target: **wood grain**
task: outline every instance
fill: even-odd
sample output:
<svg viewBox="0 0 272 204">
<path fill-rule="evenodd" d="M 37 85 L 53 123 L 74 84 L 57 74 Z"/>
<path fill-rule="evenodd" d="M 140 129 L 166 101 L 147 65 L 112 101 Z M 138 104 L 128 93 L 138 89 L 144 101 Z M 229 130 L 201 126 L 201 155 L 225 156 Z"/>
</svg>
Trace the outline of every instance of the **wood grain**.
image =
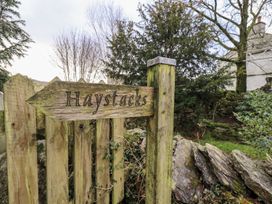
<svg viewBox="0 0 272 204">
<path fill-rule="evenodd" d="M 0 154 L 4 153 L 5 151 L 6 153 L 6 138 L 4 129 L 5 129 L 4 115 L 4 111 L 0 111 Z"/>
<path fill-rule="evenodd" d="M 68 126 L 67 122 L 58 121 L 46 116 L 46 154 L 47 186 L 47 203 L 54 204 L 67 204 L 69 200 L 68 195 Z"/>
<path fill-rule="evenodd" d="M 92 193 L 92 161 L 92 141 L 94 137 L 94 130 L 92 129 L 89 121 L 74 121 L 74 132 L 75 130 L 74 137 L 74 178 L 75 186 L 74 190 L 75 194 L 75 204 L 89 204 L 93 202 Z"/>
<path fill-rule="evenodd" d="M 4 111 L 0 111 L 0 132 L 3 133 L 5 128 L 4 114 Z"/>
<path fill-rule="evenodd" d="M 45 129 L 45 117 L 44 113 L 39 110 L 36 110 L 36 119 L 37 123 L 36 121 L 37 130 L 40 131 Z M 35 93 L 39 91 L 44 88 L 44 87 L 50 83 L 41 81 L 33 80 L 32 78 L 32 82 L 34 86 L 34 89 Z"/>
<path fill-rule="evenodd" d="M 57 81 L 50 84 L 30 98 L 28 102 L 34 105 L 48 115 L 61 120 L 85 120 L 105 118 L 135 117 L 146 116 L 151 116 L 153 113 L 153 93 L 154 91 L 152 87 L 143 87 L 119 85 L 93 84 L 74 82 L 63 82 Z"/>
<path fill-rule="evenodd" d="M 96 174 L 96 203 L 99 204 L 108 204 L 110 200 L 111 183 L 110 182 L 110 165 L 109 148 L 109 144 L 110 124 L 110 120 L 108 119 L 99 119 L 98 121 L 97 119 L 96 130 L 96 170 L 95 168 Z"/>
<path fill-rule="evenodd" d="M 112 175 L 113 185 L 112 198 L 112 202 L 113 204 L 117 204 L 122 203 L 122 202 L 124 198 L 124 135 L 125 131 L 124 124 L 124 118 L 120 118 L 116 119 L 112 119 L 112 131 L 113 151 L 112 149 L 113 157 L 113 171 Z"/>
<path fill-rule="evenodd" d="M 34 204 L 38 203 L 38 186 L 37 163 L 36 131 L 36 123 L 35 108 L 27 104 L 25 100 L 34 94 L 34 87 L 31 81 L 26 77 L 19 75 L 17 75 L 12 77 L 9 81 L 5 83 L 4 88 L 5 123 L 7 154 L 8 185 L 9 195 L 9 204 Z"/>
<path fill-rule="evenodd" d="M 156 90 L 154 98 L 154 116 L 149 118 L 147 140 L 147 156 L 146 179 L 146 204 L 171 204 L 172 173 L 172 153 L 173 133 L 174 111 L 174 102 L 175 80 L 175 71 L 174 66 L 159 64 L 148 69 L 148 85 L 153 86 Z"/>
</svg>

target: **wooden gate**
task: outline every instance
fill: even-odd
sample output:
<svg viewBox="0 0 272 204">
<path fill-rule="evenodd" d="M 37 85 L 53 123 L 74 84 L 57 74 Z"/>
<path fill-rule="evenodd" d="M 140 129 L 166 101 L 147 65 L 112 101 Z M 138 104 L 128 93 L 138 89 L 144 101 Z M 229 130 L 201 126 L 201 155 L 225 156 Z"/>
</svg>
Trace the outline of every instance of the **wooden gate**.
<svg viewBox="0 0 272 204">
<path fill-rule="evenodd" d="M 68 185 L 68 126 L 72 126 L 74 141 L 73 163 L 74 181 L 74 200 L 69 202 L 74 204 L 96 203 L 101 204 L 116 203 L 123 203 L 124 193 L 124 159 L 123 154 L 124 117 L 148 117 L 147 137 L 146 184 L 146 204 L 171 204 L 172 168 L 172 144 L 174 109 L 175 60 L 159 57 L 148 61 L 147 87 L 116 85 L 92 84 L 81 82 L 66 82 L 54 80 L 37 92 L 31 80 L 20 75 L 13 76 L 4 86 L 5 126 L 6 132 L 8 167 L 9 204 L 38 204 L 38 179 L 36 131 L 38 113 L 45 113 L 46 145 L 46 172 L 47 204 L 69 204 Z M 111 159 L 108 158 L 110 142 L 114 144 Z M 96 119 L 96 126 L 94 130 L 90 127 L 90 120 Z"/>
</svg>

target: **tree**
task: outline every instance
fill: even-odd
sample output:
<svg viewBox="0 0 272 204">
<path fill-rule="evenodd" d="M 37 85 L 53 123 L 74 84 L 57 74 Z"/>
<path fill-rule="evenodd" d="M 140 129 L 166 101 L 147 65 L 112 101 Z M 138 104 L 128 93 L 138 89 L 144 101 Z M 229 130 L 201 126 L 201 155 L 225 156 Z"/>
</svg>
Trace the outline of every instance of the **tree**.
<svg viewBox="0 0 272 204">
<path fill-rule="evenodd" d="M 144 83 L 142 79 L 147 74 L 143 72 L 147 70 L 144 67 L 146 60 L 141 58 L 143 57 L 139 52 L 138 46 L 134 37 L 134 23 L 132 22 L 120 21 L 118 24 L 118 29 L 116 35 L 113 35 L 111 40 L 109 42 L 109 47 L 110 51 L 108 54 L 107 58 L 104 62 L 106 66 L 105 70 L 109 77 L 116 80 L 121 80 L 125 82 L 123 83 L 130 84 L 139 84 Z"/>
<path fill-rule="evenodd" d="M 97 42 L 94 41 L 89 35 L 76 31 L 72 31 L 68 34 L 63 34 L 57 37 L 55 41 L 55 45 L 54 49 L 56 57 L 56 62 L 57 66 L 63 70 L 65 76 L 65 80 L 72 81 L 76 81 L 81 78 L 86 81 L 90 81 L 92 72 L 100 67 L 100 50 Z"/>
<path fill-rule="evenodd" d="M 229 58 L 224 55 L 227 52 L 223 52 L 223 55 L 219 56 L 213 56 L 217 59 L 235 64 L 237 68 L 236 74 L 237 82 L 236 90 L 240 93 L 246 91 L 246 81 L 247 77 L 246 72 L 246 61 L 247 45 L 248 37 L 254 26 L 259 16 L 267 16 L 271 17 L 271 0 L 226 0 L 222 1 L 212 0 L 205 0 L 197 1 L 189 0 L 188 5 L 191 9 L 201 16 L 214 25 L 213 30 L 215 36 L 214 40 L 217 45 L 224 50 L 228 52 L 234 52 L 237 54 L 235 58 Z"/>
<path fill-rule="evenodd" d="M 122 9 L 111 0 L 102 0 L 98 0 L 93 3 L 93 5 L 88 10 L 88 19 L 90 27 L 90 31 L 92 35 L 98 43 L 99 47 L 101 51 L 101 59 L 105 59 L 107 51 L 107 38 L 108 38 L 115 34 L 117 30 L 117 23 L 124 17 Z"/>
<path fill-rule="evenodd" d="M 111 1 L 96 1 L 88 10 L 88 17 L 90 28 L 89 26 L 88 32 L 81 33 L 77 31 L 72 31 L 69 33 L 65 33 L 61 34 L 56 38 L 54 47 L 56 62 L 57 66 L 63 70 L 66 80 L 72 80 L 76 81 L 82 77 L 86 81 L 94 80 L 99 74 L 103 75 L 102 71 L 104 67 L 102 60 L 104 60 L 106 55 L 107 49 L 107 37 L 111 36 L 115 33 L 116 29 L 117 21 L 121 19 L 122 15 L 122 10 Z M 101 77 L 105 78 L 105 76 L 99 76 Z"/>
<path fill-rule="evenodd" d="M 3 91 L 3 86 L 5 82 L 9 79 L 9 72 L 5 70 L 0 68 L 0 91 Z"/>
<path fill-rule="evenodd" d="M 109 39 L 109 52 L 105 61 L 106 69 L 107 74 L 111 77 L 122 81 L 126 84 L 146 85 L 146 80 L 147 68 L 146 64 L 148 60 L 158 56 L 173 58 L 177 60 L 176 73 L 175 106 L 175 129 L 190 132 L 190 135 L 197 130 L 200 120 L 211 115 L 215 108 L 217 102 L 221 96 L 222 87 L 226 84 L 227 79 L 221 69 L 219 74 L 214 74 L 215 68 L 215 64 L 209 55 L 213 36 L 210 32 L 211 28 L 209 24 L 199 15 L 195 13 L 181 2 L 177 0 L 157 0 L 150 4 L 142 5 L 139 7 L 140 21 L 137 23 L 130 21 L 119 21 L 116 34 Z"/>
<path fill-rule="evenodd" d="M 137 23 L 129 21 L 123 21 L 119 22 L 117 32 L 109 41 L 109 47 L 110 51 L 105 61 L 106 67 L 106 71 L 110 77 L 123 80 L 129 84 L 144 84 L 146 81 L 146 74 L 147 70 L 146 65 L 147 60 L 159 56 L 174 58 L 177 60 L 177 81 L 183 77 L 193 78 L 203 73 L 209 72 L 213 68 L 213 64 L 209 57 L 205 53 L 209 52 L 210 42 L 212 37 L 209 32 L 209 24 L 205 23 L 199 15 L 194 15 L 182 2 L 173 0 L 158 0 L 151 4 L 142 5 L 138 8 L 141 20 Z"/>
<path fill-rule="evenodd" d="M 21 28 L 26 24 L 23 20 L 21 20 L 19 12 L 17 10 L 20 4 L 20 2 L 16 0 L 0 0 L 0 67 L 4 68 L 5 66 L 11 65 L 11 61 L 16 57 L 23 57 L 28 47 L 28 43 L 32 42 L 29 35 Z"/>
</svg>

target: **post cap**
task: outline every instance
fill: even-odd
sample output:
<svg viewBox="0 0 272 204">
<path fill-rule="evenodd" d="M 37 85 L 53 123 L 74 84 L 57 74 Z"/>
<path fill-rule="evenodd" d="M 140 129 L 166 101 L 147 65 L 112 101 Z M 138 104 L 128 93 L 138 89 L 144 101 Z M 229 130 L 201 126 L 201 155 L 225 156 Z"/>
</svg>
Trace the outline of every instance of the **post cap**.
<svg viewBox="0 0 272 204">
<path fill-rule="evenodd" d="M 176 66 L 176 60 L 174 59 L 163 57 L 158 56 L 158 57 L 151 59 L 147 61 L 147 67 L 149 67 L 159 64 L 163 64 Z"/>
</svg>

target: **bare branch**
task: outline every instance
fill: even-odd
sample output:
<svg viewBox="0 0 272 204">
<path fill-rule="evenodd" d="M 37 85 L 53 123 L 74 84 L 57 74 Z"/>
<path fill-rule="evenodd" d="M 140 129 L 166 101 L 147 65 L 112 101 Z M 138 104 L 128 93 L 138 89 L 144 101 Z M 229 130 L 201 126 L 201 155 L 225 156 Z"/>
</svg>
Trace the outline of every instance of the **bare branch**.
<svg viewBox="0 0 272 204">
<path fill-rule="evenodd" d="M 191 5 L 190 8 L 196 12 L 200 15 L 207 19 L 208 20 L 216 25 L 224 34 L 233 44 L 234 46 L 238 47 L 239 45 L 238 41 L 235 40 L 230 34 L 227 29 L 224 28 L 217 19 L 215 19 L 205 14 L 203 14 L 205 13 L 197 9 Z"/>
<path fill-rule="evenodd" d="M 241 4 L 240 0 L 237 0 L 238 6 L 239 6 L 239 10 L 243 9 L 242 8 L 242 2 Z"/>
<path fill-rule="evenodd" d="M 241 10 L 240 9 L 239 7 L 235 5 L 236 4 L 231 1 L 233 0 L 229 0 L 230 5 L 237 10 Z"/>
<path fill-rule="evenodd" d="M 219 39 L 221 38 L 215 38 L 214 41 L 216 42 L 225 49 L 228 50 L 233 51 L 237 51 L 237 48 L 231 47 L 227 45 L 223 42 L 221 42 L 223 41 Z"/>
<path fill-rule="evenodd" d="M 97 1 L 93 3 L 93 6 L 89 8 L 88 12 L 90 28 L 90 34 L 84 34 L 77 31 L 71 31 L 70 33 L 61 35 L 58 37 L 55 43 L 55 53 L 57 61 L 57 66 L 63 70 L 66 80 L 71 80 L 76 81 L 80 78 L 82 78 L 86 81 L 90 81 L 92 73 L 96 72 L 96 70 L 104 68 L 103 63 L 107 53 L 107 38 L 115 34 L 117 26 L 117 22 L 121 19 L 122 15 L 121 9 L 113 4 L 113 2 L 97 0 Z"/>
<path fill-rule="evenodd" d="M 98 69 L 100 61 L 100 53 L 97 49 L 96 43 L 94 42 L 92 38 L 85 34 L 83 34 L 77 31 L 72 31 L 67 35 L 61 34 L 56 40 L 55 45 L 55 49 L 54 47 L 56 58 L 58 68 L 59 66 L 63 70 L 66 80 L 71 81 L 69 80 L 77 81 L 80 77 L 87 81 L 91 80 L 90 79 L 90 73 L 97 69 Z"/>
<path fill-rule="evenodd" d="M 111 36 L 116 32 L 118 20 L 119 22 L 123 17 L 123 13 L 120 7 L 115 4 L 112 0 L 110 1 L 97 0 L 97 1 L 92 4 L 94 5 L 90 7 L 88 11 L 89 23 L 92 32 L 96 38 L 96 41 L 100 44 L 98 44 L 101 50 L 102 57 L 103 59 L 105 55 L 106 57 L 107 43 L 107 38 Z"/>
<path fill-rule="evenodd" d="M 230 18 L 227 17 L 222 14 L 219 13 L 217 9 L 217 0 L 214 0 L 214 6 L 211 5 L 204 2 L 201 3 L 206 6 L 206 8 L 210 10 L 214 15 L 214 19 L 217 21 L 218 21 L 218 17 L 219 17 L 229 22 L 238 27 L 239 27 L 239 24 Z"/>
<path fill-rule="evenodd" d="M 233 63 L 237 63 L 238 61 L 237 60 L 225 57 L 221 57 L 211 54 L 207 54 L 208 56 L 214 59 L 227 62 Z"/>
</svg>

